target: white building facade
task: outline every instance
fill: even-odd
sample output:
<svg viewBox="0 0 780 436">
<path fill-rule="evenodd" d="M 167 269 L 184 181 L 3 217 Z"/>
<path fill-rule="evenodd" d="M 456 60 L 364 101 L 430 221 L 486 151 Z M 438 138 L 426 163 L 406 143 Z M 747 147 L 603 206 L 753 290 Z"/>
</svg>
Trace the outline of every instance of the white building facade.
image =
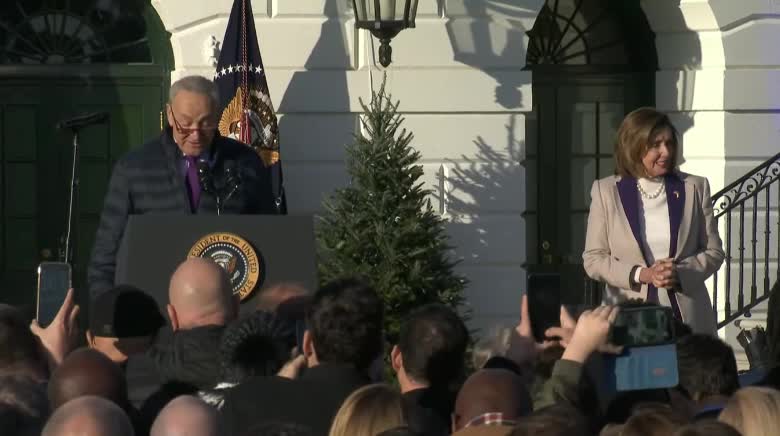
<svg viewBox="0 0 780 436">
<path fill-rule="evenodd" d="M 416 29 L 405 30 L 393 40 L 393 64 L 385 70 L 393 97 L 400 100 L 407 126 L 415 135 L 414 146 L 422 152 L 427 181 L 437 194 L 433 200 L 448 221 L 457 256 L 463 259 L 459 270 L 471 280 L 467 293 L 477 327 L 516 320 L 525 283 L 529 232 L 534 230 L 526 222 L 529 197 L 527 191 L 528 118 L 534 109 L 534 70 L 527 69 L 528 34 L 546 2 L 539 0 L 420 0 Z M 670 113 L 682 133 L 685 171 L 708 176 L 714 192 L 776 153 L 780 96 L 780 54 L 775 54 L 774 41 L 780 32 L 780 2 L 773 0 L 641 0 L 641 8 L 655 38 L 656 51 L 642 56 L 657 56 L 654 90 L 655 106 Z M 280 116 L 281 144 L 290 213 L 318 213 L 323 197 L 345 182 L 344 147 L 357 127 L 358 97 L 367 98 L 383 77 L 375 56 L 378 43 L 365 31 L 355 31 L 351 8 L 346 0 L 252 0 L 252 4 L 271 95 Z M 154 0 L 153 4 L 171 37 L 175 63 L 172 79 L 191 74 L 214 75 L 212 40 L 222 39 L 232 1 Z"/>
<path fill-rule="evenodd" d="M 612 134 L 624 114 L 640 105 L 652 105 L 670 113 L 682 136 L 683 170 L 708 177 L 714 193 L 780 151 L 776 141 L 780 120 L 780 52 L 773 47 L 780 32 L 780 0 L 420 0 L 415 28 L 402 31 L 392 42 L 393 62 L 386 70 L 377 65 L 378 42 L 365 31 L 355 31 L 351 0 L 251 0 L 271 97 L 279 114 L 281 146 L 289 213 L 317 214 L 326 195 L 347 182 L 343 151 L 359 126 L 360 98 L 368 99 L 386 71 L 389 88 L 415 137 L 413 145 L 422 152 L 426 183 L 434 192 L 432 201 L 446 220 L 461 272 L 471 280 L 467 292 L 475 327 L 516 323 L 528 271 L 579 269 L 591 180 L 611 172 Z M 110 110 L 112 127 L 93 129 L 84 139 L 80 209 L 79 271 L 91 244 L 112 162 L 160 128 L 164 82 L 195 73 L 212 77 L 233 0 L 100 0 L 68 3 L 60 10 L 23 0 L 0 3 L 0 217 L 0 284 L 5 289 L 26 286 L 38 261 L 50 259 L 58 236 L 55 222 L 66 189 L 50 182 L 54 176 L 66 181 L 68 137 L 48 132 L 55 121 L 75 112 Z M 763 229 L 767 221 L 778 240 L 778 190 L 757 216 L 756 226 Z M 758 264 L 769 265 L 771 283 L 777 280 L 778 249 L 774 242 Z M 0 295 L 3 302 L 24 303 L 32 294 L 20 291 L 14 296 Z M 723 301 L 724 274 L 718 274 L 718 299 Z M 756 309 L 751 320 L 761 322 L 766 310 Z M 581 280 L 566 284 L 580 294 Z M 752 214 L 742 221 L 752 230 Z M 734 327 L 722 331 L 733 337 Z"/>
</svg>

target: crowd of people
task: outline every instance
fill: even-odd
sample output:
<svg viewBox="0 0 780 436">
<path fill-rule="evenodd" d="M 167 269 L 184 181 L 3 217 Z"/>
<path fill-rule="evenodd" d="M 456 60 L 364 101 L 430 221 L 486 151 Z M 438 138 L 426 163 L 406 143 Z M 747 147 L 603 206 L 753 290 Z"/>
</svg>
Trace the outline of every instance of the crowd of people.
<svg viewBox="0 0 780 436">
<path fill-rule="evenodd" d="M 770 385 L 741 388 L 733 350 L 719 338 L 678 327 L 677 349 L 680 384 L 674 388 L 615 393 L 602 388 L 602 355 L 622 352 L 608 343 L 610 327 L 621 307 L 604 305 L 584 312 L 576 319 L 561 309 L 561 326 L 547 332 L 551 340 L 539 343 L 533 338 L 527 298 L 519 299 L 518 325 L 486 335 L 475 343 L 459 314 L 444 305 L 425 305 L 408 314 L 395 344 L 386 344 L 383 328 L 383 301 L 369 285 L 359 279 L 343 279 L 328 284 L 310 294 L 295 285 L 275 286 L 263 292 L 259 310 L 241 316 L 226 273 L 209 259 L 193 258 L 184 261 L 171 276 L 166 321 L 152 298 L 138 289 L 121 285 L 99 295 L 90 308 L 89 328 L 82 337 L 78 332 L 78 312 L 71 292 L 53 322 L 44 327 L 29 322 L 16 307 L 0 306 L 0 431 L 1 435 L 88 436 L 218 436 L 531 435 L 736 435 L 757 436 L 775 434 L 780 417 L 780 393 Z"/>
</svg>

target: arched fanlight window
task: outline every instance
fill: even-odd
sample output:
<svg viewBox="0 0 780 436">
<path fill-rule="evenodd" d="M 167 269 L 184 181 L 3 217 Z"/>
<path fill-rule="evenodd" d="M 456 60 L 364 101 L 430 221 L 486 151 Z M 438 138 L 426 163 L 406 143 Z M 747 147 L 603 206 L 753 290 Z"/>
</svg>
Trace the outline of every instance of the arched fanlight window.
<svg viewBox="0 0 780 436">
<path fill-rule="evenodd" d="M 110 63 L 152 63 L 152 56 L 146 35 L 147 31 L 143 12 L 145 5 L 142 1 L 128 0 L 3 0 L 0 4 L 0 64 L 87 64 Z"/>
<path fill-rule="evenodd" d="M 528 35 L 527 64 L 531 67 L 547 65 L 592 66 L 631 66 L 635 69 L 644 70 L 654 70 L 657 63 L 653 40 L 646 37 L 652 32 L 640 32 L 635 29 L 649 29 L 638 1 L 628 0 L 547 0 Z"/>
</svg>

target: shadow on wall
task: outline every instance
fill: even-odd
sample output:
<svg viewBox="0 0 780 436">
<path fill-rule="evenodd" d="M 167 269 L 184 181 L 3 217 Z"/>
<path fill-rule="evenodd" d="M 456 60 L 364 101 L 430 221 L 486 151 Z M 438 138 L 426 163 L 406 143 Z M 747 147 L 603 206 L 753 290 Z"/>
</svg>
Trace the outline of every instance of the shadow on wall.
<svg viewBox="0 0 780 436">
<path fill-rule="evenodd" d="M 525 206 L 525 169 L 520 165 L 524 154 L 524 117 L 516 112 L 529 110 L 530 99 L 524 99 L 521 89 L 530 85 L 530 74 L 521 71 L 525 63 L 527 32 L 544 0 L 486 0 L 461 2 L 460 11 L 448 4 L 446 29 L 455 55 L 454 60 L 481 71 L 496 80 L 495 95 L 496 108 L 506 112 L 484 116 L 485 120 L 504 119 L 504 136 L 497 132 L 499 123 L 482 121 L 478 115 L 465 115 L 475 118 L 474 126 L 496 126 L 489 131 L 467 131 L 467 135 L 477 134 L 468 152 L 445 160 L 441 171 L 437 174 L 439 189 L 434 196 L 449 222 L 447 227 L 458 256 L 464 261 L 459 268 L 471 281 L 467 295 L 475 315 L 473 325 L 486 333 L 495 322 L 506 321 L 508 326 L 517 319 L 518 297 L 524 287 L 522 265 L 524 261 L 525 233 L 521 214 Z"/>
<path fill-rule="evenodd" d="M 460 272 L 466 275 L 471 282 L 467 290 L 467 297 L 474 313 L 473 326 L 484 332 L 497 321 L 503 320 L 511 323 L 517 319 L 519 304 L 518 296 L 524 287 L 522 270 L 525 234 L 521 213 L 525 206 L 523 183 L 526 171 L 520 164 L 523 155 L 524 141 L 517 137 L 517 132 L 522 132 L 523 116 L 510 114 L 506 118 L 504 141 L 495 133 L 477 137 L 473 142 L 474 151 L 447 159 L 442 166 L 443 170 L 437 176 L 440 188 L 433 196 L 440 205 L 445 205 L 442 209 L 457 257 L 463 260 L 459 267 Z"/>
<path fill-rule="evenodd" d="M 294 72 L 279 105 L 280 118 L 279 125 L 285 172 L 285 183 L 290 213 L 319 211 L 323 192 L 329 193 L 332 188 L 345 183 L 343 146 L 348 143 L 356 127 L 356 115 L 350 114 L 349 93 L 347 83 L 346 70 L 351 69 L 351 63 L 348 40 L 344 30 L 343 20 L 347 18 L 348 4 L 341 0 L 325 0 L 323 13 L 325 20 L 322 24 L 318 39 L 305 63 L 303 70 Z M 308 180 L 318 180 L 327 184 L 314 190 Z"/>
<path fill-rule="evenodd" d="M 681 138 L 694 126 L 693 109 L 696 70 L 701 70 L 702 60 L 702 50 L 699 35 L 687 27 L 683 13 L 680 9 L 681 0 L 642 0 L 641 4 L 651 26 L 656 33 L 656 44 L 658 55 L 659 71 L 656 75 L 656 106 L 669 114 Z M 678 164 L 685 164 L 684 141 L 682 139 L 678 152 Z M 658 28 L 675 30 L 666 32 L 655 30 Z"/>
<path fill-rule="evenodd" d="M 496 102 L 506 109 L 516 109 L 522 106 L 520 87 L 527 83 L 523 75 L 508 73 L 507 68 L 519 69 L 525 64 L 526 42 L 526 35 L 544 0 L 483 0 L 481 1 L 464 1 L 461 6 L 463 10 L 447 10 L 453 14 L 446 24 L 447 32 L 455 54 L 454 60 L 483 71 L 498 81 L 495 92 Z M 466 14 L 469 18 L 459 17 Z"/>
</svg>

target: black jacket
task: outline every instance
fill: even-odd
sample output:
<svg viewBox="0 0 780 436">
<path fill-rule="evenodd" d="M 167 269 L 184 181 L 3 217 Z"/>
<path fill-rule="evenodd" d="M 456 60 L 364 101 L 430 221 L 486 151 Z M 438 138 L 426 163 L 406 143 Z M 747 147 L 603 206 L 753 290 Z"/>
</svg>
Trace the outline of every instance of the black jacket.
<svg viewBox="0 0 780 436">
<path fill-rule="evenodd" d="M 220 380 L 220 357 L 219 352 L 221 341 L 225 326 L 209 325 L 186 330 L 182 330 L 172 333 L 167 329 L 162 329 L 156 342 L 147 352 L 154 362 L 163 383 L 172 382 L 184 383 L 200 389 L 210 388 L 216 385 Z"/>
<path fill-rule="evenodd" d="M 109 184 L 88 268 L 89 289 L 94 295 L 113 286 L 116 257 L 129 215 L 161 213 L 170 214 L 192 214 L 182 167 L 182 155 L 168 128 L 160 137 L 130 151 L 115 164 Z M 254 151 L 249 147 L 232 139 L 216 136 L 213 141 L 209 157 L 215 183 L 222 185 L 226 168 L 234 169 L 239 175 L 241 182 L 239 189 L 224 205 L 223 212 L 233 214 L 251 214 L 276 213 L 269 174 Z M 210 193 L 202 192 L 196 214 L 216 214 L 215 198 Z"/>
<path fill-rule="evenodd" d="M 225 327 L 216 325 L 199 327 L 187 330 L 180 330 L 174 333 L 168 328 L 161 329 L 152 347 L 143 354 L 130 356 L 125 364 L 125 372 L 131 399 L 136 407 L 162 386 L 171 383 L 190 386 L 193 391 L 213 387 L 220 378 L 220 363 L 219 348 Z"/>
<path fill-rule="evenodd" d="M 445 436 L 451 434 L 451 416 L 454 406 L 455 395 L 445 389 L 422 388 L 403 393 L 402 400 L 405 418 L 410 429 L 417 434 L 429 436 Z"/>
<path fill-rule="evenodd" d="M 204 326 L 186 330 L 180 330 L 174 333 L 168 328 L 161 329 L 152 347 L 144 353 L 130 356 L 124 366 L 130 400 L 140 411 L 141 420 L 149 427 L 162 408 L 171 400 L 179 395 L 194 394 L 199 390 L 214 386 L 220 378 L 220 364 L 219 347 L 225 326 Z"/>
<path fill-rule="evenodd" d="M 298 379 L 294 380 L 278 377 L 255 377 L 229 390 L 225 396 L 225 402 L 222 410 L 228 429 L 227 434 L 237 434 L 259 424 L 270 422 L 294 423 L 308 427 L 314 436 L 327 436 L 333 419 L 344 400 L 355 390 L 369 383 L 369 379 L 362 373 L 347 365 L 331 364 L 321 364 L 305 371 Z"/>
</svg>

